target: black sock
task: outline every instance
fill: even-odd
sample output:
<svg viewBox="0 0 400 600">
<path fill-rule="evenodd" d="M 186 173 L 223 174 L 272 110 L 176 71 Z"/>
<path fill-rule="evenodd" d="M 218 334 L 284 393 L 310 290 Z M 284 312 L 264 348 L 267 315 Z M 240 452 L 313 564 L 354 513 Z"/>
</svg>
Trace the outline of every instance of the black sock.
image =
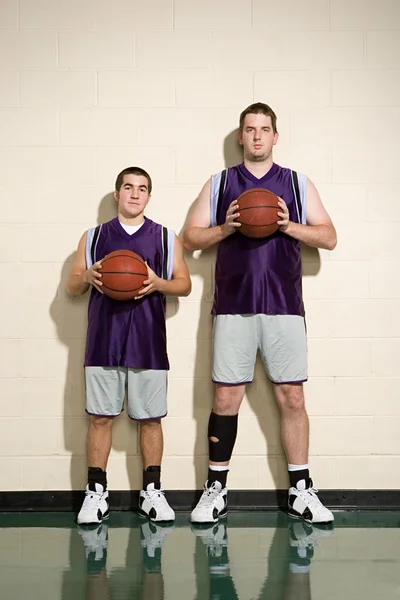
<svg viewBox="0 0 400 600">
<path fill-rule="evenodd" d="M 216 481 L 220 482 L 222 486 L 222 488 L 226 488 L 227 477 L 229 470 L 227 469 L 223 471 L 216 471 L 209 468 L 208 471 L 208 487 L 211 487 L 212 483 Z"/>
<path fill-rule="evenodd" d="M 95 484 L 98 483 L 103 486 L 103 489 L 106 490 L 107 489 L 107 485 L 106 472 L 100 468 L 92 467 L 88 467 L 88 482 L 90 491 L 95 491 Z"/>
<path fill-rule="evenodd" d="M 297 488 L 297 483 L 302 480 L 305 480 L 305 489 L 306 489 L 311 486 L 310 485 L 310 479 L 309 472 L 308 468 L 303 470 L 293 471 L 289 471 L 290 487 L 294 487 Z"/>
<path fill-rule="evenodd" d="M 155 489 L 161 489 L 161 480 L 160 482 L 161 474 L 161 466 L 150 466 L 145 470 L 143 472 L 143 490 L 147 490 L 147 486 L 153 482 Z"/>
</svg>

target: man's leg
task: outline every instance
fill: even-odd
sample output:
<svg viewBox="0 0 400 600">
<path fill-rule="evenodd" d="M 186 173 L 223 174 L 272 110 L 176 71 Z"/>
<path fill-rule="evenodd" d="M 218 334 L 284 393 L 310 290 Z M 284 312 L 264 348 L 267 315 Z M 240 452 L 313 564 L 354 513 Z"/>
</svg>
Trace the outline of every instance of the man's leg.
<svg viewBox="0 0 400 600">
<path fill-rule="evenodd" d="M 140 493 L 139 504 L 139 514 L 147 517 L 154 521 L 171 521 L 175 520 L 175 514 L 166 500 L 161 484 L 161 465 L 163 450 L 163 436 L 161 418 L 167 415 L 167 373 L 165 370 L 129 369 L 128 371 L 128 409 L 130 418 L 140 421 L 140 429 L 139 442 L 143 465 L 143 487 Z"/>
<path fill-rule="evenodd" d="M 245 391 L 245 385 L 231 386 L 216 385 L 216 387 L 213 410 L 210 415 L 208 427 L 209 460 L 208 481 L 208 486 L 218 480 L 224 489 L 226 485 L 229 464 L 236 439 L 239 409 L 243 399 Z"/>
<path fill-rule="evenodd" d="M 289 466 L 289 474 L 291 487 L 296 487 L 299 482 L 304 480 L 304 489 L 309 478 L 308 463 L 309 433 L 309 421 L 305 406 L 302 382 L 298 384 L 290 384 L 274 385 L 275 396 L 281 413 L 281 436 Z"/>
<path fill-rule="evenodd" d="M 191 523 L 216 523 L 220 517 L 224 517 L 227 512 L 227 493 L 226 484 L 229 464 L 236 439 L 239 409 L 244 395 L 245 385 L 230 386 L 217 385 L 213 410 L 210 416 L 208 427 L 209 461 L 208 475 L 201 498 L 191 514 Z"/>
<path fill-rule="evenodd" d="M 257 349 L 257 324 L 255 315 L 219 315 L 214 318 L 213 337 L 213 369 L 212 378 L 216 386 L 213 410 L 210 416 L 208 425 L 209 465 L 208 475 L 203 494 L 191 515 L 191 522 L 196 523 L 214 523 L 227 512 L 227 494 L 226 485 L 229 463 L 236 439 L 239 409 L 244 396 L 246 384 L 252 382 Z"/>
<path fill-rule="evenodd" d="M 112 441 L 112 428 L 115 416 L 119 415 L 122 409 L 124 397 L 126 372 L 122 369 L 97 367 L 86 367 L 85 371 L 87 404 L 86 411 L 90 416 L 90 421 L 87 439 L 88 482 L 86 489 L 85 498 L 77 519 L 79 525 L 98 523 L 109 516 L 109 500 L 107 485 L 106 469 Z"/>
<path fill-rule="evenodd" d="M 322 505 L 313 487 L 313 483 L 309 475 L 308 457 L 309 441 L 309 422 L 305 406 L 302 383 L 307 380 L 307 346 L 305 324 L 303 317 L 294 315 L 259 315 L 260 349 L 266 370 L 274 386 L 275 395 L 281 414 L 281 431 L 282 441 L 287 457 L 290 483 L 289 498 L 289 513 L 293 516 L 300 517 L 312 523 L 330 522 L 334 519 L 332 513 Z"/>
<path fill-rule="evenodd" d="M 161 489 L 161 464 L 163 452 L 163 435 L 161 421 L 160 419 L 145 421 L 140 422 L 140 429 L 139 442 L 143 466 L 143 490 L 146 490 L 148 485 L 153 482 L 155 489 Z"/>
<path fill-rule="evenodd" d="M 320 502 L 309 474 L 308 456 L 309 440 L 309 423 L 305 405 L 302 384 L 274 385 L 275 394 L 281 414 L 281 431 L 282 441 L 287 457 L 290 483 L 289 498 L 289 515 L 302 518 L 311 523 L 325 523 L 334 521 L 333 513 Z"/>
<path fill-rule="evenodd" d="M 112 438 L 112 429 L 114 418 L 112 417 L 103 417 L 92 415 L 91 414 L 89 428 L 87 436 L 87 452 L 88 466 L 96 467 L 105 472 L 111 448 Z"/>
</svg>

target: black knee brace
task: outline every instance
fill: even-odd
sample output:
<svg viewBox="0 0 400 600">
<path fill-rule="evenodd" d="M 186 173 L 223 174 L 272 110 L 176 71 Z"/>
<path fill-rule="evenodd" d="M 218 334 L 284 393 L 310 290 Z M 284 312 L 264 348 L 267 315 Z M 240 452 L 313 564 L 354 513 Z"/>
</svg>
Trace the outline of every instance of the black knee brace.
<svg viewBox="0 0 400 600">
<path fill-rule="evenodd" d="M 230 460 L 236 439 L 238 423 L 238 415 L 230 416 L 222 416 L 212 412 L 210 415 L 208 428 L 209 448 L 209 459 L 214 462 L 225 462 Z M 218 440 L 218 442 L 211 441 L 212 436 Z"/>
</svg>

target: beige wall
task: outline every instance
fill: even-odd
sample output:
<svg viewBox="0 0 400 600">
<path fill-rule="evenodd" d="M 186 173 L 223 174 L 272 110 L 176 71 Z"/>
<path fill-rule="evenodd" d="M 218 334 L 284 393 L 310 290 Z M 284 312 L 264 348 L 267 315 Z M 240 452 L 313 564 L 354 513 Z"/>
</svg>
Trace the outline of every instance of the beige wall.
<svg viewBox="0 0 400 600">
<path fill-rule="evenodd" d="M 0 282 L 0 485 L 2 490 L 66 489 L 85 485 L 85 420 L 82 369 L 87 298 L 71 302 L 65 291 L 65 282 L 79 237 L 86 228 L 113 216 L 112 189 L 117 171 L 135 162 L 149 170 L 154 179 L 154 193 L 148 215 L 180 232 L 188 210 L 208 176 L 238 159 L 233 137 L 240 110 L 253 101 L 264 100 L 276 109 L 281 136 L 275 160 L 307 174 L 316 184 L 338 229 L 339 243 L 335 252 L 304 252 L 304 288 L 308 317 L 310 382 L 305 386 L 312 427 L 310 460 L 315 483 L 322 488 L 395 488 L 400 486 L 400 272 L 397 246 L 400 235 L 399 169 L 400 143 L 400 3 L 394 0 L 282 0 L 278 3 L 267 0 L 146 0 L 0 0 Z M 170 410 L 165 425 L 164 487 L 184 489 L 200 487 L 206 472 L 206 423 L 211 404 L 210 347 L 213 251 L 189 259 L 193 282 L 192 296 L 169 304 Z M 243 407 L 230 480 L 231 488 L 269 488 L 286 486 L 285 464 L 279 439 L 277 412 L 260 365 Z M 139 488 L 141 479 L 136 427 L 123 415 L 116 424 L 108 475 L 111 488 Z"/>
</svg>

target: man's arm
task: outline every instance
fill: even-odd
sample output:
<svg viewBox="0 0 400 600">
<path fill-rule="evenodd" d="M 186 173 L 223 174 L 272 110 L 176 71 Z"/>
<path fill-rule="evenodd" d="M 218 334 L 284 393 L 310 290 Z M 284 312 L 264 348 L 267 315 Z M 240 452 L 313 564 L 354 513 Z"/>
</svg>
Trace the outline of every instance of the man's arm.
<svg viewBox="0 0 400 600">
<path fill-rule="evenodd" d="M 184 231 L 183 242 L 184 247 L 190 251 L 207 249 L 231 235 L 240 224 L 234 221 L 240 214 L 236 212 L 237 208 L 237 202 L 236 200 L 231 203 L 227 212 L 225 224 L 211 227 L 210 203 L 211 185 L 211 179 L 209 179 L 203 187 L 189 217 Z"/>
<path fill-rule="evenodd" d="M 97 270 L 102 268 L 100 260 L 89 269 L 87 269 L 86 258 L 86 245 L 87 231 L 82 236 L 79 242 L 76 257 L 71 269 L 71 271 L 66 285 L 67 291 L 72 297 L 80 296 L 86 293 L 90 285 L 92 285 L 97 288 L 99 292 L 103 293 L 101 289 L 101 275 Z"/>
<path fill-rule="evenodd" d="M 137 293 L 139 295 L 134 299 L 139 299 L 144 296 L 153 292 L 157 291 L 166 295 L 181 296 L 188 296 L 191 291 L 191 280 L 188 269 L 183 253 L 183 246 L 177 236 L 175 236 L 174 247 L 174 260 L 171 280 L 166 280 L 157 276 L 153 270 L 147 265 L 149 275 L 148 279 L 144 282 L 145 287 Z"/>
<path fill-rule="evenodd" d="M 281 231 L 294 238 L 312 247 L 331 250 L 335 249 L 337 242 L 337 236 L 335 228 L 322 202 L 318 192 L 314 184 L 309 179 L 307 181 L 306 225 L 293 222 L 289 220 L 289 213 L 286 204 L 282 199 L 279 203 L 282 211 L 277 214 L 282 218 L 278 222 Z"/>
</svg>

